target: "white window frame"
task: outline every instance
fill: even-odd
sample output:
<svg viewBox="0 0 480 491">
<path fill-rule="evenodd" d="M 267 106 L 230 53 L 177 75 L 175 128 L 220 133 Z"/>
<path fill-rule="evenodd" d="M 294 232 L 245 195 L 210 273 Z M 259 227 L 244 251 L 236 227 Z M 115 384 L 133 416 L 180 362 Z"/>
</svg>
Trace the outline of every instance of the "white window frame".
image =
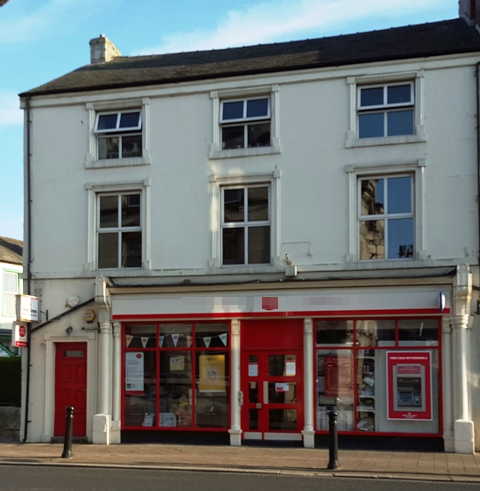
<svg viewBox="0 0 480 491">
<path fill-rule="evenodd" d="M 230 273 L 261 272 L 283 271 L 285 266 L 281 264 L 280 253 L 280 226 L 281 220 L 280 197 L 280 172 L 276 167 L 271 174 L 252 174 L 244 176 L 214 175 L 210 176 L 210 214 L 211 248 L 209 264 L 209 269 L 219 273 L 226 272 Z M 224 188 L 256 186 L 269 186 L 269 213 L 270 235 L 270 264 L 247 264 L 223 265 L 222 235 L 223 213 L 223 200 L 222 196 Z"/>
<path fill-rule="evenodd" d="M 425 142 L 426 136 L 424 122 L 424 75 L 422 70 L 414 72 L 404 72 L 352 77 L 347 77 L 346 82 L 349 89 L 349 127 L 346 134 L 345 147 L 348 148 Z M 363 138 L 359 138 L 358 116 L 362 111 L 378 109 L 378 112 L 385 111 L 399 110 L 403 107 L 410 107 L 413 106 L 414 116 L 414 132 L 410 135 L 403 135 Z M 384 87 L 396 85 L 403 85 L 407 83 L 412 84 L 412 93 L 413 100 L 410 104 L 402 103 L 360 107 L 360 89 L 365 88 Z"/>
<path fill-rule="evenodd" d="M 218 159 L 264 155 L 279 154 L 281 151 L 279 135 L 280 135 L 279 100 L 279 85 L 272 86 L 264 86 L 252 88 L 243 88 L 214 91 L 210 92 L 210 97 L 212 101 L 212 142 L 210 146 L 209 159 Z M 229 102 L 242 101 L 253 99 L 264 98 L 269 97 L 270 137 L 270 146 L 260 147 L 247 147 L 236 149 L 222 149 L 222 142 L 221 127 L 236 122 L 245 125 L 245 133 L 249 122 L 266 120 L 266 117 L 254 118 L 245 118 L 233 120 L 222 120 L 222 102 Z M 243 144 L 247 144 L 246 136 Z"/>
<path fill-rule="evenodd" d="M 348 204 L 347 208 L 348 240 L 347 251 L 345 257 L 345 263 L 363 265 L 368 268 L 374 265 L 378 267 L 391 267 L 401 261 L 403 265 L 417 266 L 426 263 L 428 256 L 425 229 L 425 191 L 426 187 L 425 176 L 425 171 L 427 164 L 425 160 L 420 159 L 416 161 L 396 162 L 388 164 L 381 163 L 375 164 L 370 163 L 349 165 L 345 167 L 345 171 L 347 179 L 347 188 Z M 359 195 L 360 179 L 365 178 L 386 177 L 404 174 L 413 175 L 413 193 L 414 237 L 414 253 L 412 258 L 360 260 L 359 241 L 360 208 Z"/>
<path fill-rule="evenodd" d="M 85 106 L 87 113 L 87 152 L 85 158 L 85 167 L 93 169 L 98 168 L 119 167 L 145 165 L 151 165 L 151 159 L 150 145 L 151 135 L 150 110 L 150 98 L 143 98 L 141 99 L 122 99 L 113 101 L 88 103 Z M 119 158 L 113 159 L 98 159 L 98 136 L 108 134 L 122 136 L 124 131 L 137 131 L 142 134 L 142 155 L 137 157 L 121 158 L 121 148 L 119 148 Z M 115 114 L 140 111 L 139 128 L 124 128 L 112 130 L 97 130 L 98 115 Z M 117 126 L 119 121 L 119 117 L 117 117 Z"/>
<path fill-rule="evenodd" d="M 398 173 L 379 174 L 359 176 L 357 183 L 357 204 L 359 228 L 358 239 L 358 248 L 359 260 L 363 262 L 366 261 L 376 262 L 381 261 L 410 261 L 414 257 L 400 258 L 388 258 L 388 232 L 389 222 L 394 219 L 411 218 L 415 227 L 415 178 L 414 173 L 403 173 Z M 385 213 L 372 215 L 361 215 L 362 203 L 361 182 L 373 179 L 384 179 L 385 184 L 387 179 L 393 177 L 411 177 L 411 201 L 410 206 L 411 212 L 405 213 L 388 213 L 388 186 L 384 184 L 385 202 Z M 362 222 L 378 221 L 376 220 L 384 220 L 384 240 L 383 244 L 385 257 L 378 259 L 360 259 L 360 226 Z M 416 239 L 414 228 L 414 250 L 415 248 Z"/>
<path fill-rule="evenodd" d="M 20 285 L 21 277 L 21 272 L 9 269 L 4 269 L 2 272 L 3 277 L 2 281 L 3 285 L 2 293 L 2 297 L 0 317 L 9 318 L 16 318 L 15 304 L 16 306 L 16 295 L 21 293 Z M 6 278 L 8 274 L 16 275 L 16 291 L 11 291 L 7 290 L 7 283 Z M 7 303 L 7 299 L 10 300 L 13 296 L 13 311 L 9 314 L 6 309 Z"/>
<path fill-rule="evenodd" d="M 269 254 L 270 260 L 266 263 L 253 263 L 256 264 L 271 264 L 271 188 L 270 183 L 257 183 L 253 184 L 233 185 L 221 186 L 221 232 L 223 237 L 223 229 L 235 229 L 239 228 L 244 230 L 244 262 L 233 266 L 252 265 L 248 261 L 249 254 L 248 247 L 248 243 L 249 229 L 252 228 L 269 226 L 270 230 L 270 249 Z M 265 187 L 267 188 L 268 203 L 268 220 L 248 221 L 248 189 L 258 188 Z M 224 194 L 226 190 L 233 190 L 236 189 L 242 189 L 244 192 L 244 220 L 241 222 L 225 222 L 224 214 L 225 208 Z M 221 241 L 221 250 L 222 266 L 231 266 L 223 264 L 223 238 Z"/>
<path fill-rule="evenodd" d="M 103 274 L 107 274 L 111 276 L 133 276 L 142 274 L 151 269 L 151 186 L 150 179 L 146 179 L 141 181 L 132 181 L 118 182 L 110 184 L 104 184 L 90 183 L 85 185 L 88 196 L 88 207 L 87 256 L 85 266 L 85 272 L 94 272 L 99 271 Z M 142 243 L 142 265 L 138 268 L 130 267 L 122 268 L 98 269 L 98 240 L 99 218 L 99 196 L 103 195 L 134 194 L 140 192 L 141 219 Z M 108 231 L 108 228 L 101 228 L 102 232 Z"/>
</svg>

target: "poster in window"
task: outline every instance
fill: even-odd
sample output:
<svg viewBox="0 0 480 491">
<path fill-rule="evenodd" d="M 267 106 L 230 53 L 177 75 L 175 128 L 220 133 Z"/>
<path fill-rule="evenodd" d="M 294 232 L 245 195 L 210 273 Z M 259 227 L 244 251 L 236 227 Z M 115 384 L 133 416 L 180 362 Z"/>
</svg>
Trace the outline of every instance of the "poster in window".
<svg viewBox="0 0 480 491">
<path fill-rule="evenodd" d="M 325 395 L 331 397 L 339 397 L 352 395 L 353 375 L 351 358 L 347 357 L 339 357 L 335 355 L 325 356 L 325 380 L 324 378 Z"/>
<path fill-rule="evenodd" d="M 398 420 L 421 420 L 423 421 L 432 419 L 431 386 L 431 356 L 430 352 L 387 352 L 388 396 L 388 419 Z"/>
<path fill-rule="evenodd" d="M 144 391 L 144 354 L 141 352 L 127 352 L 126 355 L 126 387 L 125 385 L 127 391 Z"/>
<path fill-rule="evenodd" d="M 199 354 L 199 392 L 214 392 L 225 393 L 226 389 L 225 378 L 225 354 Z"/>
<path fill-rule="evenodd" d="M 172 356 L 170 359 L 170 371 L 174 372 L 175 371 L 184 371 L 185 369 L 185 356 L 183 355 L 180 355 L 176 356 Z"/>
</svg>

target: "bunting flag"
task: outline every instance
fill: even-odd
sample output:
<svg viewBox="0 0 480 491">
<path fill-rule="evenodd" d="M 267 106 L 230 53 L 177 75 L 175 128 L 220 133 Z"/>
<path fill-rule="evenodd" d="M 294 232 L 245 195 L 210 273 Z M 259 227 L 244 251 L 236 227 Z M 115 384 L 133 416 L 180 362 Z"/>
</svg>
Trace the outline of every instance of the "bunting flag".
<svg viewBox="0 0 480 491">
<path fill-rule="evenodd" d="M 126 346 L 129 347 L 134 337 L 133 335 L 126 334 L 125 339 L 126 337 Z"/>
<path fill-rule="evenodd" d="M 208 348 L 210 346 L 211 340 L 213 338 L 209 337 L 203 337 L 203 341 L 206 347 Z"/>
<path fill-rule="evenodd" d="M 175 347 L 176 347 L 179 339 L 179 334 L 171 334 L 172 340 Z"/>
<path fill-rule="evenodd" d="M 228 335 L 227 333 L 221 333 L 223 334 L 219 334 L 219 336 L 218 336 L 222 342 L 225 347 L 227 345 Z"/>
<path fill-rule="evenodd" d="M 146 348 L 147 344 L 148 344 L 149 338 L 148 336 L 142 336 L 141 339 L 141 341 L 143 348 Z"/>
<path fill-rule="evenodd" d="M 165 336 L 161 335 L 159 337 L 159 346 L 162 347 L 163 347 L 163 344 Z"/>
</svg>

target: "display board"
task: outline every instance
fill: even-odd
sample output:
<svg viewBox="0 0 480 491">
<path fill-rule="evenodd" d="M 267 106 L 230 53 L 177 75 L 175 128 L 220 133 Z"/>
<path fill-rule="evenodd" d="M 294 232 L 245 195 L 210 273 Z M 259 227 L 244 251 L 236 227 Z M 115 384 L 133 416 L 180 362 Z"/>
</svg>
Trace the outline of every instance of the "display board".
<svg viewBox="0 0 480 491">
<path fill-rule="evenodd" d="M 387 352 L 387 418 L 391 420 L 432 420 L 431 356 L 429 351 L 412 351 L 410 352 Z"/>
</svg>

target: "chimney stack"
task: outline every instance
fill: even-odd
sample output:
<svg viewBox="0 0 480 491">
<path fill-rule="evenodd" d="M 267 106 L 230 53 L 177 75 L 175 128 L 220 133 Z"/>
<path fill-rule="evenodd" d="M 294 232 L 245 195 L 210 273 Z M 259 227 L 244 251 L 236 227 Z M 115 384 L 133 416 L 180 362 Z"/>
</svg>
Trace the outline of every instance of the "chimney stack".
<svg viewBox="0 0 480 491">
<path fill-rule="evenodd" d="M 119 50 L 112 41 L 110 41 L 105 35 L 101 34 L 96 38 L 91 39 L 89 43 L 90 45 L 90 63 L 95 64 L 108 62 L 117 57 L 122 55 Z"/>
<path fill-rule="evenodd" d="M 463 18 L 469 25 L 480 25 L 480 0 L 459 0 L 459 16 Z"/>
</svg>

